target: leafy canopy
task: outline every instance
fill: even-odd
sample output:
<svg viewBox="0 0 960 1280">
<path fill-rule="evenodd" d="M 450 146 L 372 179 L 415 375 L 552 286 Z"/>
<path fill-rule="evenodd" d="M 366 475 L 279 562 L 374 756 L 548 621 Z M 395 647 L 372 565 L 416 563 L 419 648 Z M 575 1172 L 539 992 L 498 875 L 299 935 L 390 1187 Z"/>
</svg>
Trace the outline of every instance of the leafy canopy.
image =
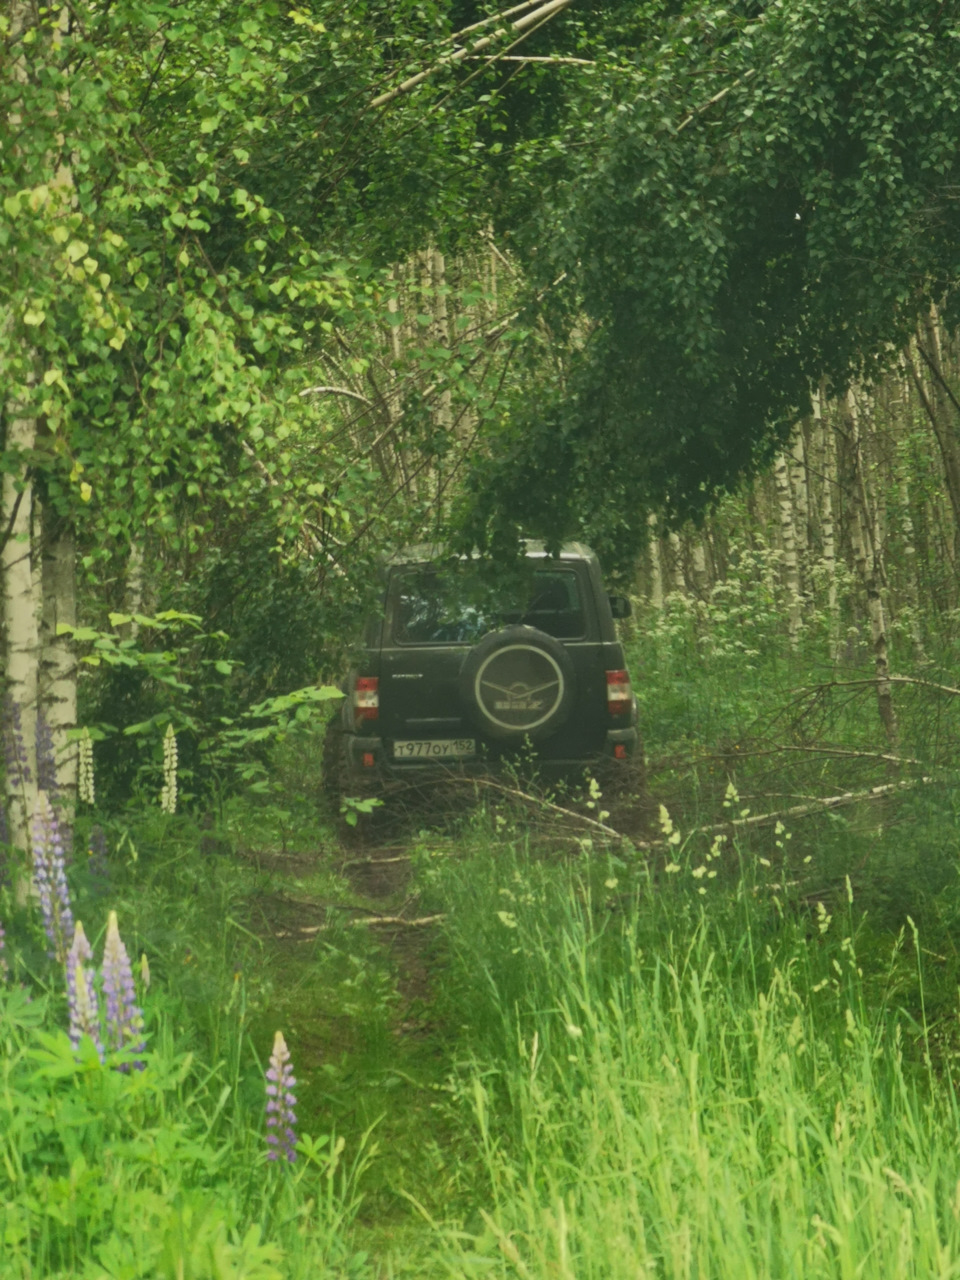
<svg viewBox="0 0 960 1280">
<path fill-rule="evenodd" d="M 641 539 L 646 510 L 658 507 L 676 520 L 697 514 L 770 458 L 824 376 L 838 389 L 875 369 L 935 297 L 955 320 L 960 251 L 960 15 L 935 0 L 799 0 L 761 3 L 649 5 L 644 32 L 631 49 L 618 42 L 616 18 L 590 31 L 597 65 L 569 80 L 563 118 L 554 135 L 517 139 L 512 174 L 528 190 L 525 208 L 509 230 L 536 288 L 549 290 L 540 311 L 557 345 L 571 352 L 562 376 L 537 369 L 494 448 L 478 461 L 463 519 L 471 537 L 492 540 L 518 524 L 553 537 L 579 532 L 618 552 Z"/>
</svg>

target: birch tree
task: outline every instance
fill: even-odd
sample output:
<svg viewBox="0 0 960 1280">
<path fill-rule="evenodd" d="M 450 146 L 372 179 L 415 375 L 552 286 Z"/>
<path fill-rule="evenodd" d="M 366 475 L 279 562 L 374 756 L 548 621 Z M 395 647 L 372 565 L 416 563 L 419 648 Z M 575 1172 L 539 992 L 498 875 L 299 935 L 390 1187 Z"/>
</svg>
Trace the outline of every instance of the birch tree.
<svg viewBox="0 0 960 1280">
<path fill-rule="evenodd" d="M 878 711 L 889 745 L 894 746 L 897 740 L 897 720 L 893 704 L 885 610 L 883 602 L 883 588 L 882 549 L 876 517 L 876 504 L 872 499 L 870 482 L 867 473 L 859 404 L 854 388 L 847 391 L 844 403 L 845 420 L 849 435 L 852 470 L 851 478 L 852 506 L 851 536 L 855 562 L 864 588 L 873 649 Z"/>
<path fill-rule="evenodd" d="M 786 455 L 782 452 L 777 455 L 774 465 L 774 476 L 777 490 L 780 518 L 780 532 L 783 561 L 784 584 L 787 597 L 790 642 L 795 646 L 798 641 L 802 622 L 799 568 L 794 511 L 789 469 Z"/>
</svg>

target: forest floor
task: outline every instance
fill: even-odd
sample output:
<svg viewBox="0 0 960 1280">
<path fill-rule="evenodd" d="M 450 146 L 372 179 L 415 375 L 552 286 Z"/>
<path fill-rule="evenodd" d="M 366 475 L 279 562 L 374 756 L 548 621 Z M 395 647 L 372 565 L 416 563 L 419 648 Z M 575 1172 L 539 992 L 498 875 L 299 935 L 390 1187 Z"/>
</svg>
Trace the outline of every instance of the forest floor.
<svg viewBox="0 0 960 1280">
<path fill-rule="evenodd" d="M 429 1223 L 457 1220 L 481 1230 L 477 1207 L 487 1196 L 480 1186 L 475 1134 L 466 1126 L 460 1077 L 474 1056 L 468 1012 L 459 1007 L 442 904 L 431 881 L 432 868 L 520 838 L 536 861 L 569 865 L 616 821 L 620 830 L 639 841 L 654 837 L 656 804 L 623 791 L 610 816 L 581 789 L 576 797 L 547 795 L 514 779 L 489 780 L 488 784 L 392 799 L 388 817 L 379 814 L 358 832 L 328 819 L 237 850 L 250 873 L 246 920 L 262 944 L 261 972 L 269 975 L 269 1016 L 256 1014 L 250 1033 L 265 1044 L 276 1025 L 286 1033 L 300 1081 L 301 1124 L 306 1132 L 334 1131 L 347 1139 L 346 1151 L 375 1147 L 376 1155 L 365 1174 L 356 1237 L 382 1276 L 447 1274 L 438 1255 L 438 1236 Z"/>
<path fill-rule="evenodd" d="M 260 1042 L 283 1026 L 301 1079 L 301 1120 L 305 1131 L 334 1131 L 368 1159 L 358 1179 L 363 1198 L 349 1236 L 376 1277 L 636 1275 L 634 1258 L 649 1246 L 648 1266 L 661 1266 L 672 1240 L 634 1215 L 620 1224 L 626 1252 L 596 1238 L 594 1217 L 623 1214 L 618 1178 L 635 1177 L 639 1148 L 602 1155 L 578 1148 L 592 1132 L 604 1153 L 611 1123 L 631 1091 L 668 1088 L 662 1061 L 706 1065 L 727 1036 L 741 1037 L 742 1068 L 727 1064 L 704 1093 L 722 1097 L 741 1068 L 744 1088 L 774 1099 L 783 1069 L 755 1059 L 756 1016 L 784 1002 L 770 1031 L 793 1060 L 800 1013 L 817 1067 L 810 1081 L 797 1080 L 786 1107 L 837 1116 L 894 1087 L 891 1080 L 854 1080 L 850 1062 L 858 1024 L 874 1049 L 895 1035 L 911 1091 L 930 1068 L 945 1083 L 960 1052 L 954 982 L 960 963 L 953 927 L 959 908 L 954 773 L 921 765 L 921 743 L 930 747 L 929 712 L 920 701 L 897 761 L 879 745 L 868 701 L 843 701 L 829 685 L 798 696 L 766 686 L 767 715 L 746 723 L 731 713 L 722 681 L 698 701 L 696 722 L 675 695 L 651 758 L 649 785 L 642 797 L 546 796 L 511 779 L 408 809 L 357 838 L 341 839 L 331 815 L 309 835 L 253 843 L 240 854 L 256 875 L 247 910 L 270 978 L 269 1014 L 255 1013 L 250 1032 Z M 598 1047 L 586 1090 L 568 1094 L 579 1056 L 557 1043 L 556 1019 L 578 1038 L 589 1021 L 601 1046 L 623 1014 L 622 971 L 643 962 L 637 989 L 656 990 L 658 970 L 723 988 L 698 1014 L 677 987 L 676 1024 L 661 1024 L 629 1071 Z M 750 1237 L 768 1211 L 748 1204 L 756 1173 L 811 1183 L 805 1221 L 818 1214 L 816 1186 L 844 1142 L 797 1158 L 788 1174 L 771 1148 L 732 1177 L 743 1184 L 734 1208 L 711 1190 L 711 1214 L 737 1219 Z M 911 1166 L 898 1136 L 907 1120 L 886 1103 L 870 1140 L 891 1169 Z M 689 1095 L 667 1116 L 663 1160 L 690 1160 Z M 710 1275 L 735 1275 L 744 1244 L 707 1244 L 697 1246 Z M 804 1226 L 805 1275 L 840 1274 Z M 569 1211 L 582 1267 L 564 1270 L 567 1227 L 557 1217 L 558 1193 Z M 732 1122 L 710 1148 L 749 1149 L 757 1134 Z M 538 1046 L 549 1045 L 550 1087 L 535 1092 Z M 677 1183 L 657 1210 L 665 1222 L 678 1214 Z M 952 743 L 952 730 L 938 713 L 938 751 Z M 918 1228 L 914 1254 L 918 1266 L 932 1245 Z M 772 1249 L 764 1275 L 787 1274 Z M 938 1082 L 927 1115 L 948 1103 Z M 881 1261 L 869 1274 L 894 1275 L 895 1264 Z M 663 1273 L 687 1275 L 687 1264 L 673 1260 Z M 641 1178 L 652 1204 L 665 1191 Z M 884 1191 L 876 1190 L 877 1213 L 890 1214 Z M 664 1011 L 632 1013 L 646 1026 Z M 881 1260 L 894 1248 L 889 1239 L 874 1250 Z M 824 1078 L 842 1082 L 824 1097 Z M 608 1002 L 607 1024 L 593 1008 Z"/>
</svg>

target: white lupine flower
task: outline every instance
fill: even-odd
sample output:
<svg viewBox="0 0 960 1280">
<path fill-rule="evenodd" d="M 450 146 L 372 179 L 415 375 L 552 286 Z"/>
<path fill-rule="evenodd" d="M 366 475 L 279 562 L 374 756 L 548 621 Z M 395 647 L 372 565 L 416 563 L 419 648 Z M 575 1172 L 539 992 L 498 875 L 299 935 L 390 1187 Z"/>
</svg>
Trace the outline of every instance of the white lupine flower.
<svg viewBox="0 0 960 1280">
<path fill-rule="evenodd" d="M 163 769 L 164 783 L 161 791 L 160 806 L 163 812 L 172 815 L 176 813 L 177 801 L 177 777 L 178 755 L 176 736 L 171 723 L 168 725 L 163 742 Z"/>
<path fill-rule="evenodd" d="M 80 801 L 92 805 L 95 801 L 95 794 L 93 744 L 89 729 L 84 729 L 83 735 L 78 741 L 78 797 Z"/>
</svg>

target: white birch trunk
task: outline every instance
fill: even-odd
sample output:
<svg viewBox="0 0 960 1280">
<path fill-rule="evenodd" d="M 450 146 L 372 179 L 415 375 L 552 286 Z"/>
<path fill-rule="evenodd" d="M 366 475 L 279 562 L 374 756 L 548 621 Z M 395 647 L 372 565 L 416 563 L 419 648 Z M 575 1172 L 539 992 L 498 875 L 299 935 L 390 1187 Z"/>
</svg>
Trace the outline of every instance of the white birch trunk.
<svg viewBox="0 0 960 1280">
<path fill-rule="evenodd" d="M 705 620 L 706 608 L 709 599 L 710 589 L 709 576 L 704 534 L 700 533 L 692 536 L 690 556 L 692 584 L 697 606 L 697 610 L 701 620 Z"/>
<path fill-rule="evenodd" d="M 795 528 L 801 580 L 803 576 L 804 562 L 809 546 L 809 531 L 810 513 L 805 442 L 802 423 L 798 424 L 790 448 L 790 477 L 796 515 Z"/>
<path fill-rule="evenodd" d="M 450 344 L 449 322 L 446 289 L 446 265 L 444 255 L 434 247 L 429 254 L 433 301 L 434 325 L 435 339 L 439 345 L 449 348 Z M 451 394 L 448 389 L 440 393 L 437 412 L 437 422 L 442 429 L 449 430 L 452 423 Z"/>
<path fill-rule="evenodd" d="M 793 502 L 787 459 L 782 451 L 775 459 L 774 476 L 778 500 L 781 541 L 783 556 L 783 580 L 787 596 L 788 632 L 790 642 L 794 647 L 798 642 L 802 621 L 799 572 Z"/>
<path fill-rule="evenodd" d="M 664 606 L 663 572 L 660 539 L 657 533 L 657 517 L 655 513 L 650 512 L 647 519 L 649 531 L 650 583 L 650 602 L 657 611 L 662 611 Z"/>
<path fill-rule="evenodd" d="M 403 354 L 402 323 L 392 323 L 387 326 L 390 357 L 390 366 L 387 372 L 389 390 L 386 395 L 386 406 L 390 427 L 390 445 L 401 483 L 407 491 L 410 487 L 410 479 L 403 449 L 397 433 L 397 424 L 401 418 L 402 406 L 398 367 Z M 397 317 L 399 310 L 398 300 L 395 293 L 388 298 L 387 307 L 390 316 Z M 403 288 L 404 276 L 401 270 L 390 272 L 392 278 L 397 280 L 398 290 Z"/>
<path fill-rule="evenodd" d="M 838 486 L 836 444 L 831 426 L 823 416 L 823 394 L 818 388 L 813 397 L 813 418 L 819 432 L 822 447 L 823 477 L 821 504 L 821 529 L 824 575 L 826 583 L 829 645 L 831 661 L 835 664 L 839 661 L 840 644 L 835 522 L 834 517 L 834 495 Z"/>
<path fill-rule="evenodd" d="M 132 621 L 119 629 L 124 639 L 135 639 L 139 632 L 139 624 L 132 615 L 143 614 L 144 610 L 143 594 L 144 590 L 144 566 L 145 560 L 142 540 L 134 538 L 129 545 L 124 581 L 124 596 L 123 611 L 132 617 Z"/>
<path fill-rule="evenodd" d="M 878 711 L 889 745 L 897 745 L 898 729 L 892 694 L 885 614 L 882 595 L 882 571 L 877 533 L 870 507 L 868 485 L 865 470 L 858 406 L 852 387 L 846 394 L 845 407 L 850 436 L 854 469 L 853 519 L 850 526 L 854 555 L 865 590 L 874 656 Z"/>
<path fill-rule="evenodd" d="M 686 596 L 686 583 L 683 563 L 682 546 L 680 537 L 674 530 L 668 534 L 668 542 L 670 549 L 671 557 L 672 591 L 681 596 Z"/>
<path fill-rule="evenodd" d="M 960 442 L 955 426 L 954 409 L 945 392 L 938 319 L 935 308 L 926 320 L 924 336 L 925 343 L 924 350 L 933 367 L 918 366 L 916 345 L 912 340 L 903 351 L 904 363 L 936 440 L 942 461 L 946 490 L 950 501 L 954 524 L 953 548 L 955 558 L 960 540 Z"/>
<path fill-rule="evenodd" d="M 910 631 L 917 657 L 923 661 L 925 655 L 920 620 L 917 575 L 917 556 L 914 538 L 914 527 L 911 512 L 909 483 L 905 477 L 901 477 L 898 484 L 898 492 L 900 503 L 900 526 L 902 538 L 904 581 L 904 591 L 909 611 Z"/>
<path fill-rule="evenodd" d="M 77 773 L 77 743 L 68 741 L 68 732 L 77 726 L 77 662 L 69 636 L 57 634 L 60 624 L 76 626 L 76 556 L 74 530 L 70 521 L 48 520 L 42 558 L 42 601 L 40 683 L 41 693 L 40 704 L 53 737 L 58 788 L 68 814 L 75 808 Z"/>
<path fill-rule="evenodd" d="M 486 289 L 487 294 L 489 319 L 492 321 L 496 319 L 499 307 L 498 300 L 498 270 L 497 255 L 494 240 L 494 232 L 492 223 L 488 225 L 487 236 L 487 252 L 485 256 L 487 272 Z"/>
<path fill-rule="evenodd" d="M 9 771 L 5 781 L 11 841 L 18 849 L 28 850 L 28 825 L 36 797 L 36 720 L 38 701 L 38 663 L 39 651 L 32 553 L 33 503 L 32 483 L 26 466 L 22 465 L 16 471 L 5 473 L 2 479 L 2 527 L 8 534 L 0 555 L 5 652 L 5 694 L 19 708 L 27 773 L 21 770 Z M 26 416 L 17 405 L 8 404 L 6 415 L 6 450 L 29 452 L 34 448 L 36 437 L 36 420 Z"/>
</svg>

